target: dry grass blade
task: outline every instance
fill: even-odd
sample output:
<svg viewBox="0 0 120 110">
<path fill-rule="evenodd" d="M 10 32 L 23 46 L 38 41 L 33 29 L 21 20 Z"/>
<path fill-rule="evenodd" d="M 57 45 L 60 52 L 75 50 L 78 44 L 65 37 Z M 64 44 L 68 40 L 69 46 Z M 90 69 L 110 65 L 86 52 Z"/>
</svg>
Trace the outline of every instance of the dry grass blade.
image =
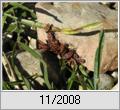
<svg viewBox="0 0 120 110">
<path fill-rule="evenodd" d="M 10 63 L 8 60 L 8 59 L 3 51 L 2 56 L 2 63 L 5 69 L 7 75 L 10 81 L 16 81 L 16 79 L 14 73 L 14 72 Z M 14 87 L 19 88 L 17 85 Z"/>
</svg>

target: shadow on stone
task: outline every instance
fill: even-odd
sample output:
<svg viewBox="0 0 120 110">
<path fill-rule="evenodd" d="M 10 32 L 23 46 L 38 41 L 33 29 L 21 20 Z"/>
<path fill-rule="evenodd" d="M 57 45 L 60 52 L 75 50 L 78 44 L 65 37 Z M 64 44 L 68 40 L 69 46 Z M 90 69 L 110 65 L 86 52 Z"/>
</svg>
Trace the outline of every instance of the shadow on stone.
<svg viewBox="0 0 120 110">
<path fill-rule="evenodd" d="M 26 78 L 31 78 L 28 80 L 33 89 L 38 90 L 42 90 L 46 88 L 42 86 L 42 84 L 41 86 L 39 82 L 32 78 L 29 77 L 31 77 L 28 72 L 24 69 L 24 66 L 23 68 L 20 62 L 16 57 L 15 60 L 15 64 L 18 68 L 19 72 L 23 74 L 22 75 Z"/>
</svg>

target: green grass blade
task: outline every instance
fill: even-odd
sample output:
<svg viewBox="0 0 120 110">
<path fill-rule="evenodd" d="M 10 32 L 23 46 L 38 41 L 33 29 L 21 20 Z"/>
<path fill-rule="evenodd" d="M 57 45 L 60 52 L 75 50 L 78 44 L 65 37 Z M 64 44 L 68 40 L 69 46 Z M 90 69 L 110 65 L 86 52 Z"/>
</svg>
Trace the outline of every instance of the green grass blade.
<svg viewBox="0 0 120 110">
<path fill-rule="evenodd" d="M 6 19 L 7 17 L 6 16 L 2 16 L 2 30 L 4 27 L 5 22 L 6 24 Z"/>
<path fill-rule="evenodd" d="M 89 30 L 94 29 L 98 27 L 103 23 L 99 22 L 92 22 L 94 23 L 87 24 L 78 28 L 74 29 L 68 28 L 64 28 L 60 31 L 63 32 L 65 34 L 71 35 L 80 33 L 82 30 Z"/>
<path fill-rule="evenodd" d="M 84 78 L 84 80 L 86 83 L 87 81 L 90 87 L 92 88 L 90 89 L 94 89 L 94 86 L 91 79 L 89 77 L 88 73 L 87 73 L 82 65 L 81 66 L 80 64 L 79 69 L 81 72 Z"/>
<path fill-rule="evenodd" d="M 100 38 L 99 39 L 99 43 L 98 47 L 96 51 L 95 57 L 94 70 L 94 89 L 97 90 L 98 89 L 99 77 L 100 67 L 102 52 L 104 40 L 104 31 L 101 31 L 99 36 Z"/>
<path fill-rule="evenodd" d="M 7 29 L 7 32 L 11 33 L 15 31 L 17 28 L 17 24 L 18 23 L 14 22 L 10 24 Z"/>
<path fill-rule="evenodd" d="M 67 29 L 65 28 L 61 29 L 57 27 L 54 27 L 54 31 L 57 32 L 63 32 L 65 34 L 70 34 L 68 35 L 77 34 L 81 32 L 81 30 L 85 29 L 90 28 L 101 25 L 101 23 L 97 22 L 94 23 L 88 24 L 79 28 L 74 29 L 68 28 Z M 45 24 L 41 23 L 37 21 L 35 21 L 24 19 L 20 19 L 21 23 L 28 26 L 32 27 L 36 28 L 34 27 L 41 28 L 45 28 Z M 18 18 L 14 16 L 9 15 L 11 14 L 4 13 L 4 16 L 6 16 L 14 20 L 18 20 Z"/>
<path fill-rule="evenodd" d="M 20 42 L 18 42 L 19 46 L 23 49 L 27 51 L 33 56 L 38 59 L 41 59 L 42 57 L 43 56 L 39 53 L 35 51 L 29 47 L 25 44 Z"/>
<path fill-rule="evenodd" d="M 4 16 L 8 17 L 14 20 L 20 20 L 21 23 L 28 26 L 35 28 L 36 27 L 40 28 L 44 28 L 45 25 L 37 21 L 35 21 L 24 19 L 20 19 L 16 17 L 6 13 L 4 13 Z"/>
<path fill-rule="evenodd" d="M 21 80 L 17 80 L 19 81 L 14 81 L 10 82 L 6 81 L 6 83 L 12 86 L 19 85 L 24 85 L 24 82 Z"/>
<path fill-rule="evenodd" d="M 70 90 L 71 89 L 76 76 L 75 72 L 73 71 L 71 76 L 67 81 L 67 89 Z"/>
<path fill-rule="evenodd" d="M 71 73 L 71 75 L 67 81 L 67 89 L 70 90 L 71 89 L 73 84 L 75 80 L 77 75 L 75 74 L 77 74 L 78 66 L 76 65 L 75 67 L 71 69 L 69 67 L 68 69 Z"/>
<path fill-rule="evenodd" d="M 85 71 L 83 66 L 81 65 L 80 64 L 79 69 L 83 75 L 87 78 L 88 77 L 88 73 Z"/>
<path fill-rule="evenodd" d="M 18 69 L 18 68 L 15 64 L 14 68 L 15 72 L 19 78 L 19 79 L 23 81 L 28 90 L 32 89 L 31 88 L 31 86 L 29 80 L 23 75 L 22 74 Z"/>
<path fill-rule="evenodd" d="M 39 53 L 28 47 L 27 45 L 20 42 L 19 41 L 19 46 L 23 48 L 24 50 L 28 51 L 31 55 L 40 60 L 40 63 L 42 63 L 44 71 L 44 79 L 46 84 L 49 89 L 51 89 L 52 88 L 50 83 L 49 80 L 48 76 L 47 67 L 46 63 L 42 60 L 42 55 Z"/>
<path fill-rule="evenodd" d="M 2 86 L 3 84 L 2 88 L 3 86 L 3 90 L 10 90 L 11 88 L 4 80 Z"/>
<path fill-rule="evenodd" d="M 13 7 L 18 8 L 20 8 L 24 10 L 25 11 L 26 11 L 30 12 L 33 18 L 36 18 L 36 16 L 34 12 L 32 11 L 34 10 L 32 10 L 20 3 L 16 2 L 12 2 L 10 3 Z"/>
<path fill-rule="evenodd" d="M 17 44 L 17 41 L 14 45 L 12 55 L 12 62 L 11 60 L 12 66 L 13 68 L 15 73 L 16 73 L 18 79 L 23 81 L 28 90 L 30 90 L 31 87 L 29 81 L 27 81 L 27 80 L 23 74 L 19 71 L 17 66 L 16 66 L 14 62 L 15 60 L 15 54 L 16 56 L 15 52 Z"/>
</svg>

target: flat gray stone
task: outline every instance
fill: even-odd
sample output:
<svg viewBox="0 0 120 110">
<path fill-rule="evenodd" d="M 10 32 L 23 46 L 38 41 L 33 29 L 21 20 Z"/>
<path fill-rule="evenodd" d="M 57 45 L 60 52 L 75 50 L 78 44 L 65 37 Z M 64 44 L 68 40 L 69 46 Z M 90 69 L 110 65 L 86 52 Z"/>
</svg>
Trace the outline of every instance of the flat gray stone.
<svg viewBox="0 0 120 110">
<path fill-rule="evenodd" d="M 98 89 L 101 90 L 111 90 L 113 88 L 114 84 L 114 78 L 109 75 L 105 73 L 104 74 L 100 74 L 100 81 L 98 85 Z"/>
</svg>

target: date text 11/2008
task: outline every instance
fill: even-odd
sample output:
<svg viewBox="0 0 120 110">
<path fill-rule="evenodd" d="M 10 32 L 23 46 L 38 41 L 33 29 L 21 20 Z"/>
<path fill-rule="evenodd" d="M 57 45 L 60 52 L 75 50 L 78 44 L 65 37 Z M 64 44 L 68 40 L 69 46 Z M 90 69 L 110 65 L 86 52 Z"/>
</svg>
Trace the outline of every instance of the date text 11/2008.
<svg viewBox="0 0 120 110">
<path fill-rule="evenodd" d="M 50 95 L 42 95 L 40 96 L 41 100 L 41 104 L 46 104 L 44 103 L 51 104 L 80 104 L 80 95 L 74 95 L 76 96 L 72 95 L 54 95 L 54 97 L 50 97 Z"/>
</svg>

